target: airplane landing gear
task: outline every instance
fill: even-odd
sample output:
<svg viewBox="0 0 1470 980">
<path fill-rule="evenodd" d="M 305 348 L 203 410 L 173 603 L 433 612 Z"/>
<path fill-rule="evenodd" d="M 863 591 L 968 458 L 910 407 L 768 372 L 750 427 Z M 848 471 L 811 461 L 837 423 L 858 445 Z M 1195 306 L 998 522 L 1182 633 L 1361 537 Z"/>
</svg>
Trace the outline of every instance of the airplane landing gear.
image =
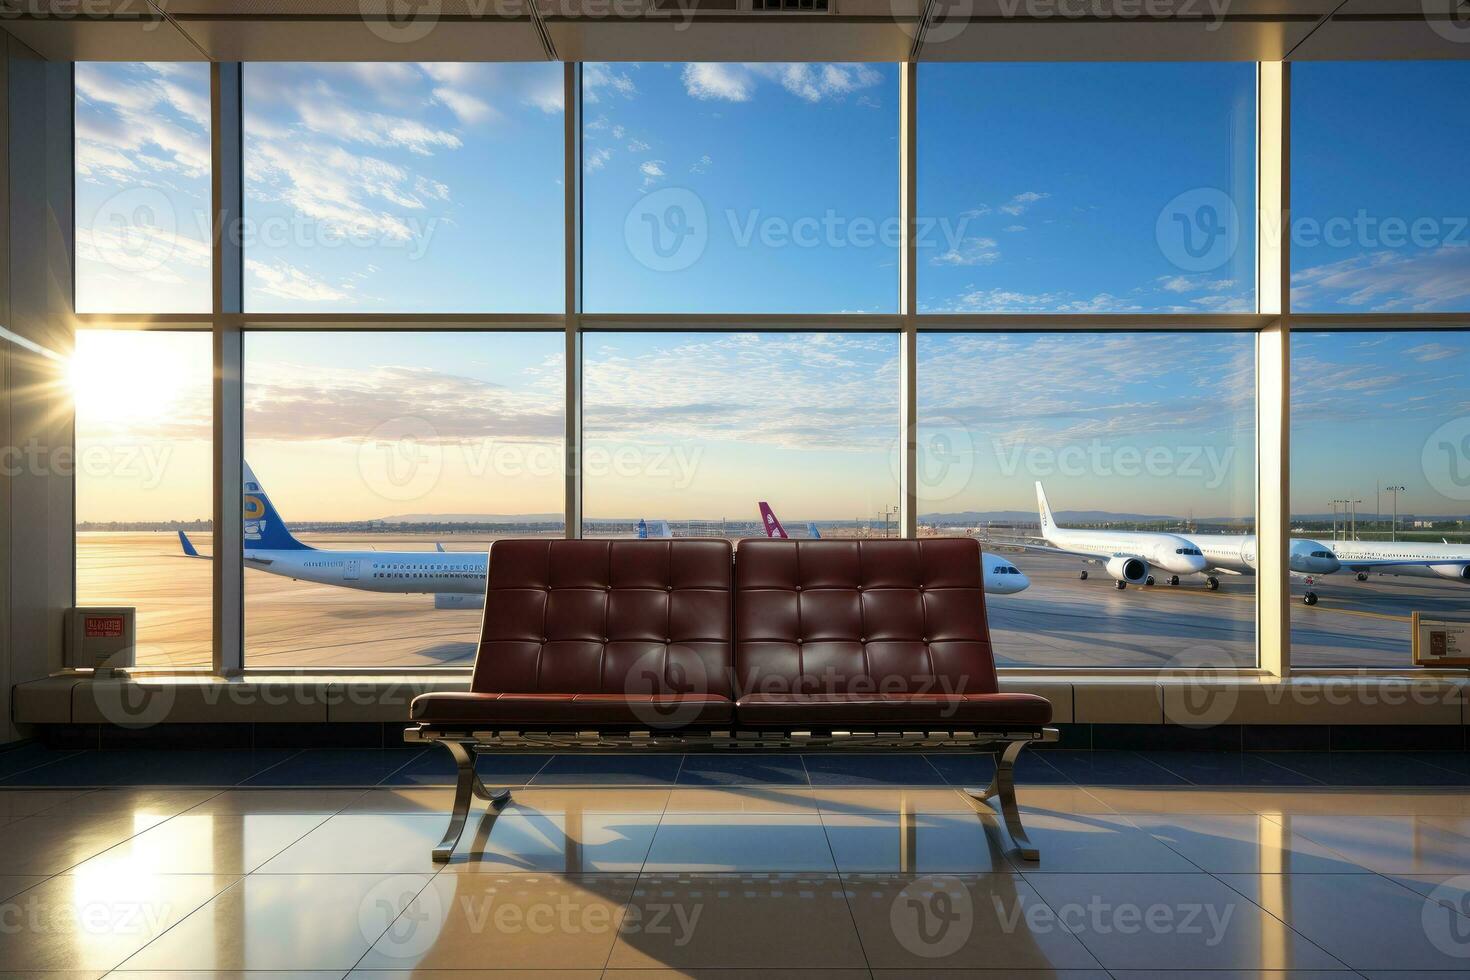
<svg viewBox="0 0 1470 980">
<path fill-rule="evenodd" d="M 1309 591 L 1304 594 L 1303 601 L 1308 606 L 1314 606 L 1318 604 L 1318 595 L 1314 592 Z"/>
<path fill-rule="evenodd" d="M 1116 589 L 1120 591 L 1126 589 L 1127 583 L 1121 580 L 1117 580 L 1115 584 Z"/>
<path fill-rule="evenodd" d="M 1148 586 L 1155 586 L 1155 577 L 1151 575 L 1146 578 L 1145 584 Z"/>
<path fill-rule="evenodd" d="M 1355 575 L 1358 582 L 1363 582 L 1368 580 L 1368 574 L 1365 572 L 1359 572 Z"/>
<path fill-rule="evenodd" d="M 1172 575 L 1169 581 L 1169 585 L 1176 586 L 1180 584 L 1180 579 L 1178 575 Z"/>
<path fill-rule="evenodd" d="M 1085 582 L 1088 578 L 1088 571 L 1084 569 L 1080 572 L 1079 579 Z"/>
<path fill-rule="evenodd" d="M 1212 576 L 1207 579 L 1207 586 L 1209 590 L 1216 591 L 1221 587 L 1218 578 Z"/>
</svg>

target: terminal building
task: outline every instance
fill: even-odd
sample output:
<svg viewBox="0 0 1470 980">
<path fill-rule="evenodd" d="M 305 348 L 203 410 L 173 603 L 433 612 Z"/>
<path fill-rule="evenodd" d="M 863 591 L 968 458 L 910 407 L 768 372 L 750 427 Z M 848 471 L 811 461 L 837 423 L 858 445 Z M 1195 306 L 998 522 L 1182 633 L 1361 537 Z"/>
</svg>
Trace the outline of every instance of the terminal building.
<svg viewBox="0 0 1470 980">
<path fill-rule="evenodd" d="M 0 974 L 21 977 L 573 977 L 1409 978 L 1470 976 L 1470 368 L 1469 6 L 1459 0 L 960 2 L 841 0 L 592 3 L 359 0 L 0 0 L 0 833 Z"/>
</svg>

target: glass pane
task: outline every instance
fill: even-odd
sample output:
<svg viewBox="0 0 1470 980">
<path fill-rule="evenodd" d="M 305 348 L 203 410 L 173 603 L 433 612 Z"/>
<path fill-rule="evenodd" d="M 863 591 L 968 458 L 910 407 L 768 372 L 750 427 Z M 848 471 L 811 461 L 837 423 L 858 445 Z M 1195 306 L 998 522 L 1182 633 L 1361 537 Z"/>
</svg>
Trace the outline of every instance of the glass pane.
<svg viewBox="0 0 1470 980">
<path fill-rule="evenodd" d="M 1470 612 L 1470 358 L 1470 333 L 1400 331 L 1292 334 L 1291 471 L 1294 590 L 1300 600 L 1308 591 L 1319 597 L 1315 605 L 1293 604 L 1292 659 L 1294 665 L 1404 667 L 1411 663 L 1411 615 L 1463 617 Z"/>
<path fill-rule="evenodd" d="M 252 312 L 370 311 L 375 312 L 554 312 L 564 306 L 562 67 L 558 64 L 252 63 L 243 71 L 245 208 L 245 309 Z"/>
<path fill-rule="evenodd" d="M 1255 590 L 1255 339 L 1249 334 L 1159 334 L 972 333 L 920 335 L 918 352 L 920 534 L 975 535 L 987 549 L 986 588 L 998 662 L 1018 666 L 1121 667 L 1250 667 L 1256 664 Z M 1042 520 L 1042 489 L 1053 519 Z"/>
<path fill-rule="evenodd" d="M 245 337 L 244 428 L 247 473 L 245 491 L 245 658 L 250 666 L 436 666 L 471 663 L 478 637 L 488 545 L 497 538 L 564 534 L 563 437 L 564 347 L 561 333 L 252 332 Z"/>
<path fill-rule="evenodd" d="M 1103 64 L 921 64 L 919 71 L 918 211 L 919 215 L 918 298 L 921 312 L 1248 312 L 1254 310 L 1255 67 L 1247 63 Z"/>
<path fill-rule="evenodd" d="M 762 536 L 761 502 L 767 502 L 791 536 L 879 536 L 898 533 L 896 447 L 899 416 L 896 336 L 891 334 L 599 333 L 584 336 L 584 534 L 591 536 Z"/>
<path fill-rule="evenodd" d="M 70 374 L 75 403 L 76 471 L 76 602 L 80 605 L 137 607 L 137 665 L 147 667 L 208 668 L 212 661 L 212 473 L 212 340 L 208 333 L 79 330 Z M 204 558 L 190 560 L 185 542 Z"/>
<path fill-rule="evenodd" d="M 1470 61 L 1296 63 L 1292 75 L 1292 309 L 1298 312 L 1470 311 L 1470 185 L 1444 176 L 1461 171 L 1470 149 L 1470 132 L 1462 113 L 1453 109 L 1453 94 L 1470 90 Z"/>
<path fill-rule="evenodd" d="M 75 309 L 85 313 L 208 313 L 212 308 L 210 93 L 209 66 L 204 63 L 82 63 L 75 64 L 74 145 L 76 234 Z"/>
<path fill-rule="evenodd" d="M 883 64 L 588 64 L 584 73 L 585 274 L 587 310 L 599 312 L 808 313 L 896 311 L 898 288 L 898 158 L 897 67 Z"/>
</svg>

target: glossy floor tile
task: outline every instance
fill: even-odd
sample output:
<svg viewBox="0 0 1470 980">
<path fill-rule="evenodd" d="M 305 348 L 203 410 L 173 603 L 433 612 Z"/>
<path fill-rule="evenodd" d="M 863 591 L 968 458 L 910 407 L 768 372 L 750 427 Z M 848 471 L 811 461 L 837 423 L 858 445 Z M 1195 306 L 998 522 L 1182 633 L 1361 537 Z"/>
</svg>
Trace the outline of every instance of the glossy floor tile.
<svg viewBox="0 0 1470 980">
<path fill-rule="evenodd" d="M 1055 922 L 1037 890 L 1019 875 L 1002 873 L 975 875 L 843 875 L 844 887 L 871 968 L 942 970 L 987 968 L 1009 977 L 1015 971 L 1032 970 L 1097 969 L 1099 962 L 1067 929 Z"/>
<path fill-rule="evenodd" d="M 960 753 L 931 753 L 924 756 L 949 784 L 959 787 L 986 787 L 996 771 L 993 753 L 964 752 Z M 1070 779 L 1045 760 L 1048 753 L 1026 752 L 1015 763 L 1015 779 L 1018 784 L 1055 784 L 1070 783 Z"/>
<path fill-rule="evenodd" d="M 357 966 L 362 969 L 397 970 L 453 970 L 482 969 L 489 964 L 513 971 L 588 969 L 602 969 L 623 925 L 624 911 L 637 877 L 628 875 L 567 876 L 559 875 L 505 875 L 472 873 L 438 875 L 412 899 L 375 940 L 370 951 Z"/>
<path fill-rule="evenodd" d="M 813 786 L 849 785 L 902 786 L 945 785 L 946 781 L 941 773 L 922 755 L 900 753 L 884 754 L 836 753 L 807 753 L 801 757 Z"/>
<path fill-rule="evenodd" d="M 295 750 L 118 750 L 91 751 L 71 754 L 45 765 L 15 773 L 0 779 L 0 785 L 18 785 L 42 787 L 93 786 L 232 786 L 295 755 Z"/>
<path fill-rule="evenodd" d="M 1259 815 L 1181 815 L 1138 814 L 1127 817 L 1131 822 L 1171 848 L 1204 871 L 1230 873 L 1371 873 L 1367 869 L 1322 845 L 1293 832 L 1276 820 Z"/>
<path fill-rule="evenodd" d="M 686 754 L 676 780 L 680 786 L 702 786 L 770 784 L 805 786 L 809 781 L 800 755 L 768 754 L 732 755 L 730 754 Z"/>
<path fill-rule="evenodd" d="M 178 874 L 240 875 L 250 873 L 308 834 L 327 817 L 320 814 L 201 814 L 189 812 L 165 821 L 79 864 L 74 873 L 107 875 Z"/>
<path fill-rule="evenodd" d="M 1289 921 L 1294 930 L 1335 955 L 1345 966 L 1360 970 L 1434 970 L 1470 974 L 1470 917 L 1387 878 L 1374 875 L 1357 876 L 1294 874 L 1290 875 L 1222 875 L 1219 879 L 1276 917 Z"/>
<path fill-rule="evenodd" d="M 644 867 L 646 871 L 691 873 L 837 871 L 820 816 L 808 814 L 665 814 L 658 827 Z"/>
<path fill-rule="evenodd" d="M 996 815 L 932 813 L 900 814 L 874 813 L 870 814 L 823 814 L 822 821 L 837 869 L 843 873 L 980 873 L 1013 870 L 1005 854 L 1011 845 Z"/>
<path fill-rule="evenodd" d="M 606 965 L 612 969 L 641 968 L 757 968 L 786 971 L 813 968 L 864 968 L 864 950 L 840 880 L 836 875 L 771 874 L 762 875 L 643 874 L 628 901 L 627 916 Z"/>
<path fill-rule="evenodd" d="M 1470 788 L 1453 785 L 1370 786 L 1386 762 L 1434 766 L 1420 755 L 1343 763 L 1360 784 L 1316 785 L 1273 752 L 1251 757 L 1189 753 L 1039 753 L 1017 795 L 1040 862 L 1021 861 L 998 813 L 957 788 L 988 781 L 992 764 L 984 756 L 859 754 L 498 756 L 481 760 L 487 782 L 512 786 L 512 801 L 494 816 L 479 801 L 449 863 L 432 862 L 453 798 L 443 751 L 424 750 L 310 750 L 270 757 L 198 751 L 143 778 L 158 752 L 108 754 L 137 781 L 0 790 L 0 966 L 4 977 L 272 977 L 686 977 L 890 977 L 1093 980 L 1104 977 L 1257 980 L 1470 976 Z M 243 773 L 234 783 L 172 784 L 182 773 L 231 771 L 212 764 L 233 757 Z M 58 755 L 38 767 L 93 772 L 103 752 Z"/>
<path fill-rule="evenodd" d="M 104 874 L 57 875 L 5 901 L 6 927 L 0 930 L 0 962 L 7 971 L 79 970 L 104 971 L 114 968 L 167 932 L 231 884 L 234 878 L 206 875 L 120 875 Z"/>
<path fill-rule="evenodd" d="M 1241 970 L 1340 969 L 1346 964 L 1214 876 L 1203 874 L 1026 874 L 1026 878 L 1065 927 L 1108 969 L 1148 969 L 1161 964 L 1189 964 L 1192 968 Z M 1351 882 L 1360 876 L 1329 876 Z"/>
<path fill-rule="evenodd" d="M 643 866 L 660 819 L 653 814 L 572 813 L 505 813 L 470 826 L 445 869 L 449 871 L 562 873 L 567 874 L 606 873 L 637 873 Z"/>
<path fill-rule="evenodd" d="M 346 971 L 357 965 L 369 948 L 387 934 L 399 916 L 432 879 L 426 875 L 333 874 L 281 875 L 256 873 L 225 889 L 126 962 L 128 970 L 263 970 L 267 971 L 334 970 Z"/>
</svg>

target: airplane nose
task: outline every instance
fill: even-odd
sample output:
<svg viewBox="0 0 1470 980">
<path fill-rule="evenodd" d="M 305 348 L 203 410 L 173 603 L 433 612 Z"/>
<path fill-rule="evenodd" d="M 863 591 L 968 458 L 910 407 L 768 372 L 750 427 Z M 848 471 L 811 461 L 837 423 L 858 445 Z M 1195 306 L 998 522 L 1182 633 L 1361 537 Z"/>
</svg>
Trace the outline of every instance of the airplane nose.
<svg viewBox="0 0 1470 980">
<path fill-rule="evenodd" d="M 1190 567 L 1190 571 L 1195 573 L 1202 572 L 1207 568 L 1207 561 L 1203 556 L 1197 555 L 1186 556 L 1188 560 L 1187 562 Z"/>
</svg>

